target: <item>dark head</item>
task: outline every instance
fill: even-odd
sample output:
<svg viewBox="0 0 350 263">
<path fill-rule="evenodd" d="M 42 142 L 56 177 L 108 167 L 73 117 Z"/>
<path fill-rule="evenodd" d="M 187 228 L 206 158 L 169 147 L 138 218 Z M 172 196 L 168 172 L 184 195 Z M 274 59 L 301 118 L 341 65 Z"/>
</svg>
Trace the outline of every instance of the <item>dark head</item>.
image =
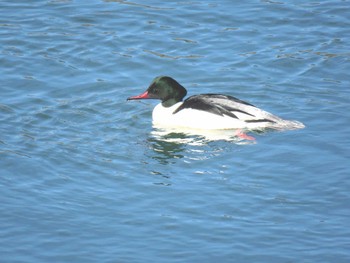
<svg viewBox="0 0 350 263">
<path fill-rule="evenodd" d="M 172 78 L 167 76 L 159 76 L 154 79 L 148 88 L 144 93 L 137 96 L 133 96 L 128 98 L 128 100 L 145 99 L 160 99 L 164 107 L 169 107 L 180 101 L 186 96 L 187 92 L 185 88 Z"/>
</svg>

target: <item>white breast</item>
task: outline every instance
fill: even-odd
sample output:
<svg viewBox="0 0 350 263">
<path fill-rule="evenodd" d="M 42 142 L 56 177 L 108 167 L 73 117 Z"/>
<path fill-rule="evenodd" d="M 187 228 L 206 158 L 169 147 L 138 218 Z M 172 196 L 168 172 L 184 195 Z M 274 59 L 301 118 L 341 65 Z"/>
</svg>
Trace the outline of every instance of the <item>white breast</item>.
<svg viewBox="0 0 350 263">
<path fill-rule="evenodd" d="M 204 111 L 200 110 L 190 109 L 184 109 L 174 114 L 173 113 L 180 105 L 181 107 L 182 102 L 179 102 L 174 105 L 168 108 L 164 107 L 161 103 L 157 105 L 154 109 L 152 114 L 153 124 L 158 126 L 173 127 L 184 127 L 196 129 L 230 129 L 245 128 L 246 125 L 244 121 L 224 115 L 222 116 Z"/>
</svg>

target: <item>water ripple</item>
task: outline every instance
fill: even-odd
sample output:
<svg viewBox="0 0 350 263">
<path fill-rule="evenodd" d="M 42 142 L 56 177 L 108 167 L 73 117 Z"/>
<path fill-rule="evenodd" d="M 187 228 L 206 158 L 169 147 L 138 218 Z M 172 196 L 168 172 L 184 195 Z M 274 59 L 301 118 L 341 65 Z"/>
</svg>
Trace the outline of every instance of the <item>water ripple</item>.
<svg viewBox="0 0 350 263">
<path fill-rule="evenodd" d="M 108 0 L 78 1 L 65 0 L 33 1 L 5 1 L 1 1 L 0 36 L 0 69 L 2 73 L 0 92 L 0 163 L 1 167 L 0 252 L 2 261 L 35 262 L 59 261 L 68 262 L 231 262 L 233 258 L 238 262 L 349 262 L 348 246 L 349 242 L 349 142 L 349 33 L 350 27 L 348 1 L 297 2 L 293 1 L 179 1 L 173 2 Z M 182 83 L 191 95 L 201 93 L 221 93 L 233 95 L 286 118 L 297 119 L 307 124 L 307 128 L 297 132 L 276 132 L 256 134 L 256 143 L 250 144 L 235 140 L 231 135 L 217 140 L 183 132 L 161 132 L 152 125 L 151 116 L 155 101 L 127 103 L 125 98 L 143 91 L 157 75 L 170 75 Z"/>
</svg>

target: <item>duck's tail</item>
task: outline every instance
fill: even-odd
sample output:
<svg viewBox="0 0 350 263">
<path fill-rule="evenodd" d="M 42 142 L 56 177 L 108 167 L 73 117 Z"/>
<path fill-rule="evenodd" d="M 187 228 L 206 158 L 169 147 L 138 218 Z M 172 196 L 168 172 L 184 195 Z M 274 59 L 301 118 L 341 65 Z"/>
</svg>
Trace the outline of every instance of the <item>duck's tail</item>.
<svg viewBox="0 0 350 263">
<path fill-rule="evenodd" d="M 272 124 L 271 127 L 272 129 L 279 130 L 294 130 L 301 129 L 305 128 L 305 125 L 302 123 L 298 121 L 294 120 L 281 120 L 277 122 Z"/>
</svg>

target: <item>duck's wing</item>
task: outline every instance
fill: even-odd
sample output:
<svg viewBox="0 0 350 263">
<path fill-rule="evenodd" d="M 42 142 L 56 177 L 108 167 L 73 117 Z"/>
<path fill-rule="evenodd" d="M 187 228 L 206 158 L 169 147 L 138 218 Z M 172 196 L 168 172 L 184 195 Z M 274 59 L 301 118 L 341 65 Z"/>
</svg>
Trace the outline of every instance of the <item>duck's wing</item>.
<svg viewBox="0 0 350 263">
<path fill-rule="evenodd" d="M 217 94 L 202 94 L 192 96 L 186 99 L 181 106 L 176 109 L 173 114 L 185 109 L 194 109 L 209 112 L 218 115 L 223 116 L 225 115 L 248 122 L 267 122 L 274 123 L 276 118 L 280 119 L 273 115 L 258 108 L 251 104 L 241 100 L 232 96 Z"/>
</svg>

